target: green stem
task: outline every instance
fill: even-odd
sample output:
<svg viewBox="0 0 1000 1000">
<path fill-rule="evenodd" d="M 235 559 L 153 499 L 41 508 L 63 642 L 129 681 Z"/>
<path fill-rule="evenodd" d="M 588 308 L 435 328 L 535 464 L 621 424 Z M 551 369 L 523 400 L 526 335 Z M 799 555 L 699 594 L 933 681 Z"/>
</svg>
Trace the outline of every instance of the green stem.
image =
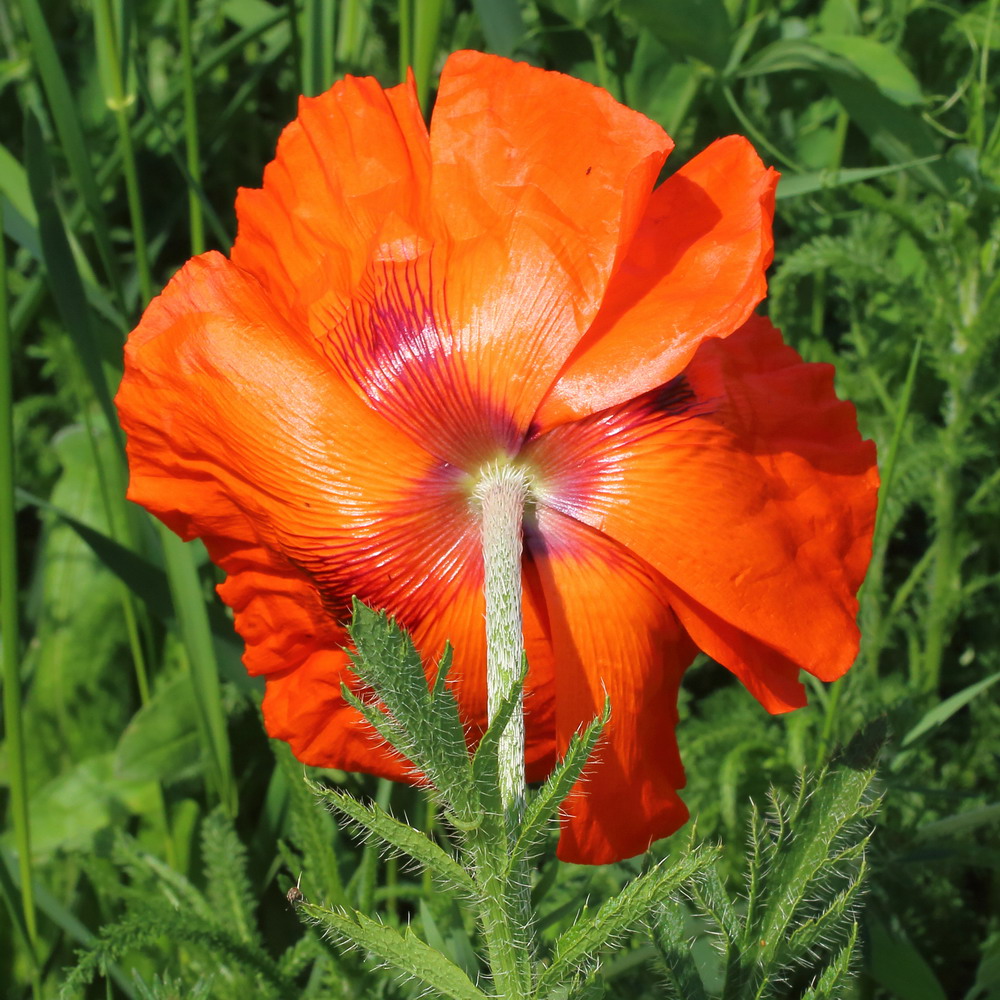
<svg viewBox="0 0 1000 1000">
<path fill-rule="evenodd" d="M 109 0 L 98 0 L 98 20 L 108 58 L 109 79 L 111 92 L 106 101 L 114 114 L 119 136 L 119 141 L 126 184 L 127 199 L 133 234 L 134 249 L 142 304 L 146 304 L 152 297 L 152 284 L 134 148 L 128 118 L 128 109 L 132 102 L 132 95 L 126 95 L 121 69 L 121 60 Z"/>
<path fill-rule="evenodd" d="M 589 32 L 589 38 L 595 61 L 595 65 L 598 82 L 602 89 L 617 97 L 616 89 L 613 84 L 607 64 L 605 43 L 602 35 L 597 32 Z"/>
<path fill-rule="evenodd" d="M 523 867 L 513 872 L 505 860 L 523 818 L 525 798 L 525 744 L 523 708 L 518 707 L 502 733 L 498 747 L 498 775 L 501 811 L 500 835 L 476 846 L 476 868 L 481 897 L 480 911 L 496 993 L 510 1000 L 532 996 L 532 950 L 530 946 L 530 879 Z M 488 717 L 491 721 L 521 676 L 524 655 L 521 569 L 523 512 L 529 485 L 522 470 L 501 462 L 485 468 L 474 495 L 480 506 L 486 616 Z"/>
<path fill-rule="evenodd" d="M 10 803 L 21 883 L 21 902 L 30 950 L 34 997 L 40 997 L 41 991 L 37 961 L 38 937 L 32 875 L 30 830 L 24 736 L 22 722 L 22 699 L 19 666 L 18 592 L 16 511 L 14 497 L 15 484 L 13 418 L 12 344 L 8 319 L 6 280 L 6 254 L 0 214 L 0 540 L 0 654 L 2 658 L 3 708 L 9 775 Z"/>
<path fill-rule="evenodd" d="M 399 38 L 399 53 L 398 70 L 400 82 L 406 82 L 408 73 L 412 62 L 412 15 L 411 0 L 398 0 Z"/>
<path fill-rule="evenodd" d="M 191 244 L 192 255 L 201 254 L 205 249 L 203 212 L 198 190 L 201 185 L 199 139 L 191 35 L 190 0 L 178 0 L 178 26 L 181 46 L 184 106 L 184 120 L 187 169 L 191 179 L 188 191 Z"/>
</svg>

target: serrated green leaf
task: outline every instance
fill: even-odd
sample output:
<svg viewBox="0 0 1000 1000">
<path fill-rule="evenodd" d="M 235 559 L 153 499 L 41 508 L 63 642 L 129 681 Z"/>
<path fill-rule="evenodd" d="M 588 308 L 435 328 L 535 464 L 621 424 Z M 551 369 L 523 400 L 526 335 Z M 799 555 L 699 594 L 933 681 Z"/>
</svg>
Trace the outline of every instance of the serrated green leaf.
<svg viewBox="0 0 1000 1000">
<path fill-rule="evenodd" d="M 537 996 L 544 998 L 555 996 L 560 988 L 569 985 L 574 989 L 586 982 L 597 958 L 610 943 L 649 916 L 653 908 L 683 886 L 694 881 L 712 869 L 718 852 L 705 848 L 697 848 L 680 859 L 667 860 L 632 880 L 621 892 L 603 904 L 592 914 L 585 914 L 555 942 L 552 964 L 542 972 L 538 982 Z"/>
<path fill-rule="evenodd" d="M 765 957 L 773 957 L 786 937 L 798 909 L 814 888 L 815 882 L 834 861 L 839 852 L 838 841 L 872 814 L 878 803 L 870 793 L 874 772 L 836 765 L 820 776 L 811 794 L 795 802 L 785 830 L 790 831 L 775 853 L 769 879 L 768 897 L 759 925 L 746 929 L 749 936 L 766 941 Z"/>
<path fill-rule="evenodd" d="M 704 879 L 693 886 L 690 895 L 701 911 L 717 929 L 716 947 L 720 954 L 728 993 L 735 996 L 742 995 L 750 978 L 745 967 L 747 956 L 744 946 L 744 939 L 747 923 L 737 911 L 727 893 L 717 870 L 714 866 L 706 874 Z"/>
<path fill-rule="evenodd" d="M 201 832 L 202 857 L 204 865 L 205 894 L 212 916 L 223 921 L 236 938 L 246 944 L 261 944 L 254 915 L 256 901 L 247 873 L 247 850 L 237 834 L 231 820 L 221 808 L 217 808 L 204 819 Z"/>
<path fill-rule="evenodd" d="M 405 976 L 416 980 L 435 991 L 436 995 L 459 1000 L 485 1000 L 486 995 L 478 989 L 461 969 L 421 940 L 408 928 L 404 934 L 358 912 L 336 911 L 309 904 L 302 904 L 300 909 L 332 934 L 356 947 L 370 953 Z"/>
<path fill-rule="evenodd" d="M 858 925 L 855 921 L 851 928 L 848 939 L 831 962 L 826 967 L 813 985 L 802 995 L 802 1000 L 839 1000 L 849 994 L 853 995 L 853 987 L 850 974 L 858 938 Z"/>
<path fill-rule="evenodd" d="M 602 715 L 595 719 L 584 729 L 573 734 L 565 755 L 539 790 L 530 798 L 515 845 L 511 853 L 512 863 L 518 863 L 529 858 L 545 840 L 551 824 L 563 802 L 572 789 L 586 765 L 610 717 L 611 710 L 610 701 L 606 699 Z"/>
<path fill-rule="evenodd" d="M 820 912 L 797 925 L 788 937 L 785 950 L 791 959 L 801 959 L 812 953 L 817 946 L 835 940 L 855 924 L 851 916 L 858 903 L 861 890 L 868 873 L 863 857 L 856 873 L 850 880 L 847 885 L 824 904 Z"/>
<path fill-rule="evenodd" d="M 671 1000 L 708 1000 L 708 996 L 692 953 L 685 926 L 685 916 L 680 902 L 670 902 L 662 908 L 652 926 L 653 937 L 662 959 L 662 972 L 665 976 Z"/>
<path fill-rule="evenodd" d="M 464 823 L 475 823 L 480 813 L 466 741 L 456 702 L 444 680 L 450 661 L 450 652 L 446 650 L 437 674 L 440 681 L 429 687 L 421 658 L 408 634 L 384 613 L 374 612 L 355 598 L 353 616 L 349 631 L 355 646 L 352 658 L 356 675 L 374 691 L 388 712 L 390 723 L 376 718 L 368 705 L 365 715 L 378 731 L 418 768 L 442 795 L 446 795 L 452 812 Z"/>
<path fill-rule="evenodd" d="M 402 852 L 442 879 L 469 894 L 475 893 L 475 886 L 470 876 L 451 856 L 425 834 L 394 818 L 374 803 L 364 804 L 345 792 L 310 783 L 314 794 L 359 827 L 375 836 L 391 849 Z"/>
<path fill-rule="evenodd" d="M 302 765 L 295 760 L 288 745 L 272 739 L 271 747 L 288 789 L 289 797 L 290 826 L 295 847 L 302 853 L 304 865 L 312 887 L 321 897 L 342 907 L 348 903 L 338 861 L 336 825 L 328 814 L 316 807 L 315 799 L 309 790 Z"/>
</svg>

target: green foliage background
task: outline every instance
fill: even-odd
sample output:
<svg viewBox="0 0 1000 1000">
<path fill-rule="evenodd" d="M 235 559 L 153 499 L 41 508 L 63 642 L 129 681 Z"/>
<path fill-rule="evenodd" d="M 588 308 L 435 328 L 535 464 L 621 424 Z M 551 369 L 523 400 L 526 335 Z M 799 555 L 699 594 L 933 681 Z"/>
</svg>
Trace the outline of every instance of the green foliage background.
<svg viewBox="0 0 1000 1000">
<path fill-rule="evenodd" d="M 446 53 L 467 46 L 519 57 L 596 82 L 665 126 L 677 142 L 670 171 L 720 135 L 742 131 L 781 172 L 769 312 L 806 359 L 836 362 L 840 392 L 857 403 L 862 430 L 878 442 L 884 483 L 872 569 L 862 595 L 863 650 L 855 669 L 833 688 L 814 682 L 809 709 L 771 719 L 714 663 L 698 662 L 683 687 L 679 736 L 699 838 L 724 840 L 724 872 L 739 885 L 751 812 L 774 785 L 790 796 L 799 771 L 818 767 L 863 725 L 882 718 L 889 733 L 881 761 L 882 807 L 872 845 L 858 975 L 845 997 L 1000 999 L 1000 684 L 1000 377 L 1000 129 L 998 0 L 617 0 L 13 0 L 0 6 L 0 188 L 5 238 L 2 364 L 13 383 L 13 443 L 0 441 L 0 492 L 16 491 L 16 510 L 0 509 L 5 724 L 0 789 L 0 993 L 10 997 L 226 997 L 242 995 L 409 996 L 416 992 L 302 928 L 283 895 L 300 872 L 307 898 L 345 903 L 414 929 L 461 968 L 475 969 L 468 920 L 454 897 L 352 838 L 317 808 L 285 748 L 268 746 L 258 719 L 259 690 L 239 665 L 240 646 L 211 591 L 215 573 L 196 546 L 182 546 L 124 503 L 121 439 L 109 410 L 124 338 L 147 300 L 192 251 L 231 245 L 235 187 L 256 185 L 300 93 L 318 93 L 345 72 L 373 74 L 388 86 L 412 63 L 426 106 Z M 546 864 L 534 888 L 543 935 L 564 929 L 583 896 L 600 899 L 642 868 L 643 861 L 593 870 Z M 667 996 L 666 953 L 653 934 L 627 937 L 601 974 L 610 995 Z M 430 831 L 440 822 L 409 789 L 325 771 L 326 784 L 377 801 Z M 74 953 L 114 923 L 118 937 L 101 953 L 108 973 L 88 983 Z M 710 941 L 694 919 L 688 929 L 703 978 L 714 975 Z M 801 996 L 808 980 L 791 979 L 778 995 Z M 31 852 L 17 838 L 24 813 L 30 818 Z"/>
</svg>

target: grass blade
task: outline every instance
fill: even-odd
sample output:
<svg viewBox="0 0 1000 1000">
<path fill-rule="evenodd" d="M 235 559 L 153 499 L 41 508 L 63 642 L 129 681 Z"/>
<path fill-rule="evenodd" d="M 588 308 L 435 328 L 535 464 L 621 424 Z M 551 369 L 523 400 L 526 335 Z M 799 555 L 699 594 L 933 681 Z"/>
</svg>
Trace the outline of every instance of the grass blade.
<svg viewBox="0 0 1000 1000">
<path fill-rule="evenodd" d="M 84 204 L 92 227 L 104 268 L 118 303 L 124 301 L 108 224 L 100 196 L 98 184 L 87 151 L 87 147 L 73 95 L 57 54 L 55 45 L 38 0 L 21 0 L 20 4 L 25 27 L 28 33 L 35 65 L 44 89 L 59 141 Z"/>
<path fill-rule="evenodd" d="M 191 251 L 194 256 L 202 253 L 205 248 L 202 201 L 198 194 L 201 186 L 199 139 L 191 35 L 190 0 L 178 0 L 177 12 L 182 62 L 185 143 L 186 149 L 186 167 L 190 180 L 188 193 Z M 150 109 L 155 106 L 149 101 Z"/>
<path fill-rule="evenodd" d="M 237 810 L 237 794 L 233 776 L 226 718 L 222 704 L 218 669 L 205 601 L 190 545 L 184 543 L 165 526 L 159 525 L 171 593 L 195 691 L 199 722 L 211 766 L 209 770 L 216 795 L 229 815 L 235 815 Z"/>
<path fill-rule="evenodd" d="M 37 961 L 38 948 L 37 925 L 32 885 L 31 841 L 24 736 L 22 724 L 22 697 L 19 668 L 18 573 L 17 563 L 18 541 L 14 496 L 15 484 L 15 467 L 13 421 L 12 346 L 7 301 L 7 272 L 4 240 L 0 234 L 0 652 L 2 656 L 3 710 L 9 773 L 10 803 L 22 890 L 20 894 L 22 911 L 33 971 L 33 987 L 36 997 L 40 994 Z"/>
<path fill-rule="evenodd" d="M 419 102 L 425 113 L 427 113 L 431 79 L 434 71 L 434 63 L 439 44 L 443 9 L 443 0 L 422 0 L 414 4 L 414 37 L 412 55 Z"/>
</svg>

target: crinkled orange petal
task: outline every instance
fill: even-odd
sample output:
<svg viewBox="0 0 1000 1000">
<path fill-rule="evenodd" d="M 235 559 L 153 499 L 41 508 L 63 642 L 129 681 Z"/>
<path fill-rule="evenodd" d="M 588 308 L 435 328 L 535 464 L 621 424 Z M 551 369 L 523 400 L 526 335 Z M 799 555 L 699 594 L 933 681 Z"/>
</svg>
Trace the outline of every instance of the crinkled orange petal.
<svg viewBox="0 0 1000 1000">
<path fill-rule="evenodd" d="M 393 613 L 411 632 L 430 666 L 449 640 L 456 651 L 452 677 L 472 736 L 485 725 L 486 703 L 482 578 L 479 526 L 457 481 L 461 471 L 443 465 L 386 422 L 303 341 L 273 308 L 257 281 L 216 253 L 191 260 L 147 311 L 128 344 L 126 374 L 118 398 L 131 466 L 130 498 L 144 505 L 185 538 L 203 537 L 213 559 L 229 574 L 219 593 L 235 611 L 236 625 L 247 644 L 245 661 L 250 672 L 269 674 L 265 713 L 271 733 L 289 741 L 307 762 L 387 773 L 399 765 L 378 748 L 370 761 L 355 755 L 373 740 L 368 730 L 349 737 L 341 721 L 361 722 L 340 697 L 345 629 L 352 595 Z M 526 637 L 533 664 L 526 684 L 530 717 L 529 762 L 537 775 L 554 754 L 551 701 L 552 655 L 543 615 L 529 594 L 525 600 Z M 342 759 L 336 744 L 345 739 Z"/>
<path fill-rule="evenodd" d="M 262 189 L 240 189 L 236 205 L 239 230 L 231 255 L 233 262 L 259 279 L 278 311 L 295 321 L 295 331 L 321 339 L 327 336 L 330 316 L 340 316 L 373 259 L 387 253 L 396 241 L 411 245 L 425 232 L 430 170 L 428 137 L 412 82 L 385 92 L 375 79 L 347 77 L 321 96 L 300 99 L 297 118 L 282 131 L 274 161 L 266 167 Z"/>
<path fill-rule="evenodd" d="M 320 665 L 309 658 L 342 645 L 352 595 L 392 611 L 410 628 L 470 592 L 477 595 L 478 528 L 454 483 L 456 475 L 386 422 L 294 335 L 256 281 L 214 252 L 189 262 L 147 311 L 126 350 L 126 372 L 117 400 L 128 443 L 131 478 L 129 494 L 185 537 L 203 536 L 214 558 L 230 576 L 220 591 L 237 613 L 237 625 L 248 642 L 246 662 L 251 672 L 281 672 L 305 663 L 335 700 L 340 678 L 327 673 L 336 659 L 324 654 Z M 302 678 L 280 686 L 301 693 Z M 304 717 L 318 717 L 304 704 Z"/>
<path fill-rule="evenodd" d="M 327 360 L 379 409 L 380 413 L 446 462 L 470 465 L 516 449 L 541 398 L 597 312 L 616 262 L 631 241 L 671 141 L 658 126 L 587 83 L 479 52 L 452 54 L 443 72 L 428 140 L 412 85 L 384 93 L 374 80 L 349 78 L 318 98 L 302 99 L 298 119 L 285 130 L 260 191 L 241 191 L 238 203 L 239 231 L 232 260 L 258 277 L 278 307 L 312 338 Z"/>
<path fill-rule="evenodd" d="M 535 421 L 542 429 L 616 405 L 661 385 L 680 373 L 705 337 L 726 337 L 742 324 L 766 293 L 765 271 L 773 255 L 772 223 L 777 172 L 764 166 L 748 141 L 733 135 L 713 143 L 660 186 L 649 201 L 642 223 L 607 291 L 601 310 L 542 404 Z"/>
<path fill-rule="evenodd" d="M 596 314 L 615 266 L 639 226 L 657 175 L 673 143 L 654 122 L 614 101 L 606 92 L 573 78 L 474 52 L 452 54 L 444 68 L 431 123 L 433 203 L 448 232 L 447 295 L 455 349 L 464 356 L 475 390 L 511 414 L 518 429 L 525 429 L 545 391 Z"/>
<path fill-rule="evenodd" d="M 679 618 L 699 644 L 740 676 L 770 710 L 783 710 L 799 702 L 790 663 L 826 681 L 848 670 L 857 652 L 856 595 L 869 561 L 878 480 L 874 444 L 859 437 L 853 405 L 836 399 L 829 365 L 804 364 L 767 321 L 754 316 L 736 335 L 704 342 L 681 377 L 627 404 L 554 429 L 531 444 L 526 456 L 544 471 L 543 502 L 608 534 L 660 571 L 679 595 L 674 604 Z"/>
<path fill-rule="evenodd" d="M 659 574 L 622 546 L 584 524 L 540 506 L 536 524 L 526 534 L 527 547 L 543 587 L 558 667 L 555 678 L 556 738 L 560 754 L 564 753 L 573 734 L 602 712 L 605 697 L 610 698 L 612 715 L 594 759 L 566 803 L 558 854 L 563 861 L 596 864 L 612 862 L 644 852 L 652 841 L 670 834 L 685 822 L 689 813 L 677 794 L 685 780 L 674 733 L 677 716 L 677 693 L 681 677 L 696 649 L 678 624 L 664 592 Z"/>
</svg>

